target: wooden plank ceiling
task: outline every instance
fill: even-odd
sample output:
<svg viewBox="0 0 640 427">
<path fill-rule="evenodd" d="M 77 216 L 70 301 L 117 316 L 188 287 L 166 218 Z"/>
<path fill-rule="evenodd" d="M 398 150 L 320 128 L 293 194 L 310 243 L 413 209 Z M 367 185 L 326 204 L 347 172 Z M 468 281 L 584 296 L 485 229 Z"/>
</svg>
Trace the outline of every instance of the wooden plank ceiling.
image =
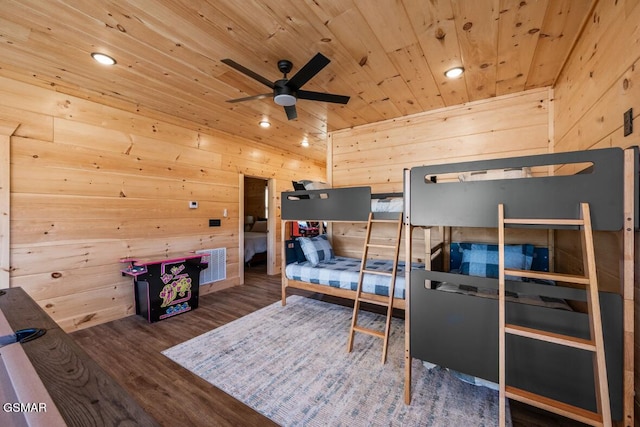
<svg viewBox="0 0 640 427">
<path fill-rule="evenodd" d="M 193 122 L 190 127 L 214 128 L 324 161 L 328 132 L 476 100 L 552 85 L 557 77 L 595 0 L 194 0 L 0 0 L 0 74 L 52 87 L 61 92 L 136 111 L 175 123 Z M 269 92 L 267 87 L 220 62 L 228 57 L 272 81 L 282 78 L 276 64 L 286 58 L 294 63 L 290 77 L 319 51 L 332 62 L 302 87 L 306 90 L 336 93 L 352 97 L 347 105 L 298 100 L 298 119 L 288 121 L 282 107 L 275 105 L 272 98 L 230 104 L 226 100 Z M 91 60 L 90 52 L 109 53 L 118 63 L 107 68 Z M 467 72 L 458 80 L 446 80 L 444 71 L 455 66 L 463 66 Z M 269 129 L 261 129 L 257 123 L 265 117 L 273 124 Z M 299 143 L 306 136 L 312 146 L 305 149 Z"/>
</svg>

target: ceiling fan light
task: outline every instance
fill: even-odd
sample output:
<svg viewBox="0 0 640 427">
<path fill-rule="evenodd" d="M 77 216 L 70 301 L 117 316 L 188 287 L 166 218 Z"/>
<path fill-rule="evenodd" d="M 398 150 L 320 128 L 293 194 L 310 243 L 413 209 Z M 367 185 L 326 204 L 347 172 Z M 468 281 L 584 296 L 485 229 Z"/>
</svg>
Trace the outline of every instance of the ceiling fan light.
<svg viewBox="0 0 640 427">
<path fill-rule="evenodd" d="M 296 104 L 296 97 L 292 95 L 288 94 L 279 94 L 274 96 L 274 102 L 277 104 L 281 106 L 292 106 Z"/>
<path fill-rule="evenodd" d="M 91 53 L 91 57 L 96 61 L 104 65 L 115 65 L 117 61 L 113 58 L 105 54 L 96 52 L 92 52 L 94 53 Z"/>
<path fill-rule="evenodd" d="M 446 77 L 452 79 L 456 78 L 460 76 L 464 73 L 464 68 L 462 67 L 455 67 L 446 71 L 445 74 Z"/>
</svg>

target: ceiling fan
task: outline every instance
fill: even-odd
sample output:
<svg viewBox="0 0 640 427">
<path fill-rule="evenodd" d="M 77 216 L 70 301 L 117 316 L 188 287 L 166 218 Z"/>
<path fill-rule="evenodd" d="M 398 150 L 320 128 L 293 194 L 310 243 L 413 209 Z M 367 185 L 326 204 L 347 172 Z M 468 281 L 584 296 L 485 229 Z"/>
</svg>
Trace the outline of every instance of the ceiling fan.
<svg viewBox="0 0 640 427">
<path fill-rule="evenodd" d="M 291 79 L 287 79 L 287 75 L 291 70 L 293 65 L 291 61 L 287 60 L 281 60 L 277 63 L 279 71 L 284 74 L 283 78 L 272 82 L 265 78 L 230 59 L 222 59 L 221 62 L 273 89 L 273 93 L 268 93 L 247 97 L 229 100 L 227 102 L 233 103 L 266 98 L 272 96 L 276 104 L 283 106 L 289 120 L 297 118 L 297 113 L 295 105 L 298 99 L 345 104 L 349 101 L 350 97 L 341 95 L 302 90 L 300 88 L 324 68 L 331 61 L 320 53 L 318 53 L 297 72 Z"/>
</svg>

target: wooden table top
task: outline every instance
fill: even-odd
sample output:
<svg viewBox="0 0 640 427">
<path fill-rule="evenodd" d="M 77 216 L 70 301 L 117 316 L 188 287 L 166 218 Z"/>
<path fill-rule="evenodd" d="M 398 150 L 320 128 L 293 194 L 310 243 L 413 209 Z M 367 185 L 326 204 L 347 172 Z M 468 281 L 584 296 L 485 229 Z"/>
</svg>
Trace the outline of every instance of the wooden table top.
<svg viewBox="0 0 640 427">
<path fill-rule="evenodd" d="M 26 328 L 47 328 L 46 335 L 21 345 L 68 426 L 107 426 L 124 425 L 155 426 L 159 425 L 127 392 L 75 343 L 73 339 L 69 336 L 20 288 L 2 289 L 6 293 L 0 296 L 0 308 L 14 331 Z"/>
</svg>

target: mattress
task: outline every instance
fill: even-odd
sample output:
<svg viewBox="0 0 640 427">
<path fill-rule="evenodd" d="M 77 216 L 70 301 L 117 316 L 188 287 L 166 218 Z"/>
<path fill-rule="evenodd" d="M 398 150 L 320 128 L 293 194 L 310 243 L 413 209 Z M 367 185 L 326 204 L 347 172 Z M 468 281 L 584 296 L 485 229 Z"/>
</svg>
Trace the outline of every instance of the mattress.
<svg viewBox="0 0 640 427">
<path fill-rule="evenodd" d="M 393 197 L 395 198 L 373 199 L 371 201 L 371 212 L 403 212 L 403 197 Z"/>
<path fill-rule="evenodd" d="M 506 291 L 505 296 L 506 301 L 514 302 L 518 302 L 531 305 L 543 306 L 545 307 L 573 311 L 567 302 L 561 299 L 530 294 L 517 293 Z M 498 290 L 481 288 L 471 286 L 461 285 L 444 282 L 436 287 L 436 289 L 443 291 L 496 299 L 498 298 Z"/>
<path fill-rule="evenodd" d="M 320 262 L 316 267 L 312 267 L 308 261 L 300 263 L 293 263 L 286 266 L 285 273 L 288 279 L 357 291 L 358 281 L 361 259 L 342 257 L 334 257 L 328 261 Z M 390 276 L 365 273 L 363 279 L 363 292 L 384 296 L 389 296 Z M 398 267 L 395 286 L 394 298 L 405 299 L 404 263 L 400 262 Z M 369 270 L 391 272 L 393 268 L 393 262 L 389 260 L 369 260 L 365 269 Z M 419 264 L 415 264 L 414 268 L 425 268 Z"/>
</svg>

